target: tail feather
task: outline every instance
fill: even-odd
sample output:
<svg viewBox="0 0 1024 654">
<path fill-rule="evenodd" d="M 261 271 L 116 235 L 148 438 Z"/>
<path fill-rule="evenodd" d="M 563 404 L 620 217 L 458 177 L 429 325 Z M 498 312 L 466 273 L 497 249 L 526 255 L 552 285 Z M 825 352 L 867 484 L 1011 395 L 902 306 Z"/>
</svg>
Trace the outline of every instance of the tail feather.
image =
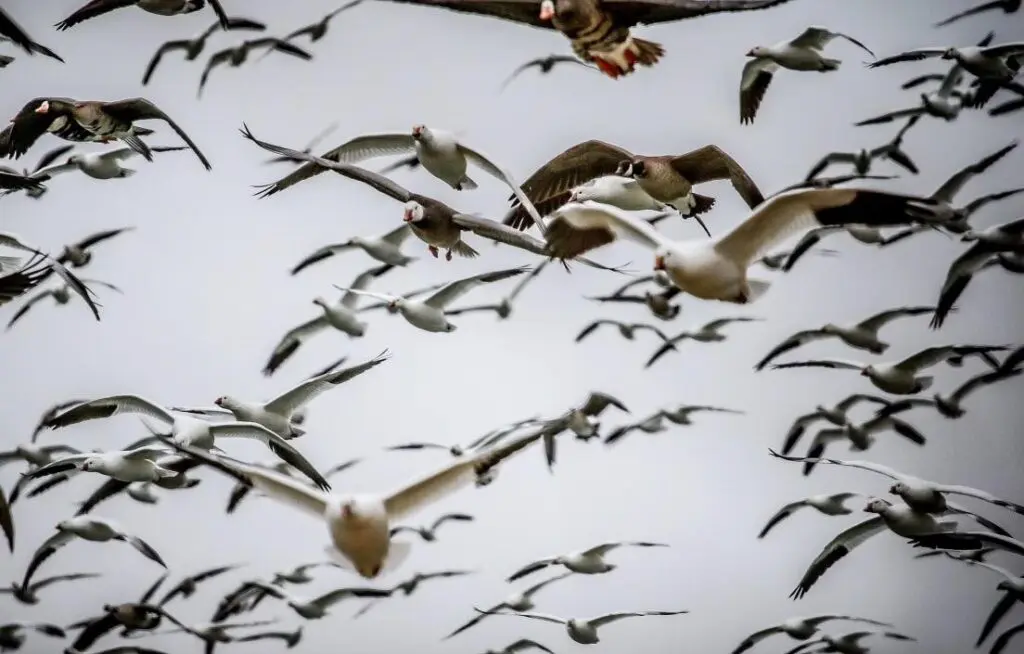
<svg viewBox="0 0 1024 654">
<path fill-rule="evenodd" d="M 690 215 L 699 215 L 707 212 L 711 210 L 716 202 L 715 198 L 699 194 L 693 193 L 692 196 L 695 202 L 694 206 L 691 208 Z"/>
<path fill-rule="evenodd" d="M 143 142 L 135 132 L 132 132 L 120 137 L 121 140 L 133 150 L 152 163 L 153 160 L 153 155 L 148 145 Z"/>
<path fill-rule="evenodd" d="M 465 176 L 453 187 L 457 190 L 474 190 L 478 188 L 478 186 L 476 182 L 467 176 Z"/>
<path fill-rule="evenodd" d="M 641 39 L 632 38 L 632 49 L 636 57 L 636 63 L 646 66 L 652 66 L 659 61 L 662 56 L 664 55 L 665 51 L 662 45 L 658 43 Z"/>
<path fill-rule="evenodd" d="M 931 387 L 934 382 L 934 377 L 930 376 L 918 377 L 919 387 L 919 391 L 923 391 L 927 390 Z"/>
<path fill-rule="evenodd" d="M 771 282 L 760 280 L 754 280 L 752 279 L 747 281 L 747 290 L 744 296 L 744 303 L 753 303 L 758 299 L 768 290 L 771 285 Z"/>
<path fill-rule="evenodd" d="M 821 64 L 820 72 L 827 72 L 834 71 L 839 69 L 842 62 L 837 59 L 830 59 L 826 58 L 822 60 Z"/>
</svg>

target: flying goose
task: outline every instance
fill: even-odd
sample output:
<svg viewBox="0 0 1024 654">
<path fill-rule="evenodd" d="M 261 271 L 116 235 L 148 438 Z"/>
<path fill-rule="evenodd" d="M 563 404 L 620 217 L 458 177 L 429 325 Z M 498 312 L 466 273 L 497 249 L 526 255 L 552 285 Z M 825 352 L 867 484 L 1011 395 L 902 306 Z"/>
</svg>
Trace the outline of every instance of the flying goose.
<svg viewBox="0 0 1024 654">
<path fill-rule="evenodd" d="M 12 582 L 8 588 L 0 588 L 0 595 L 8 594 L 21 604 L 30 605 L 35 605 L 39 603 L 38 591 L 54 583 L 99 577 L 101 575 L 94 573 L 74 573 L 51 576 L 35 581 L 27 586 L 23 586 L 16 582 Z"/>
<path fill-rule="evenodd" d="M 45 280 L 51 270 L 52 265 L 45 256 L 39 255 L 34 257 L 24 265 L 16 269 L 6 272 L 0 271 L 0 306 L 5 305 L 35 288 Z"/>
<path fill-rule="evenodd" d="M 639 541 L 627 541 L 625 542 L 613 542 L 603 543 L 584 550 L 571 552 L 567 554 L 548 557 L 532 562 L 518 570 L 508 577 L 506 581 L 512 582 L 540 570 L 553 566 L 560 565 L 572 572 L 582 574 L 599 574 L 609 572 L 617 567 L 615 564 L 607 563 L 604 558 L 607 553 L 620 547 L 639 547 L 643 548 L 662 547 L 668 547 L 668 544 Z"/>
<path fill-rule="evenodd" d="M 318 21 L 297 29 L 287 34 L 284 38 L 285 41 L 290 41 L 302 36 L 308 36 L 311 43 L 315 43 L 324 37 L 328 30 L 331 20 L 339 14 L 362 3 L 364 0 L 350 0 L 350 1 L 333 10 L 325 15 Z"/>
<path fill-rule="evenodd" d="M 839 325 L 832 323 L 827 323 L 816 329 L 802 330 L 790 336 L 774 348 L 753 367 L 760 372 L 777 357 L 813 341 L 831 338 L 838 338 L 851 348 L 869 352 L 873 354 L 883 354 L 891 344 L 880 340 L 878 332 L 889 323 L 903 317 L 911 317 L 933 312 L 935 308 L 931 306 L 910 306 L 890 309 L 874 314 L 859 322 L 849 325 Z"/>
<path fill-rule="evenodd" d="M 930 325 L 931 329 L 939 329 L 975 273 L 983 268 L 991 259 L 994 254 L 1005 252 L 1024 255 L 1024 217 L 1009 222 L 989 227 L 983 230 L 969 229 L 960 235 L 961 241 L 975 243 L 951 263 L 942 287 L 934 314 Z"/>
<path fill-rule="evenodd" d="M 88 649 L 99 639 L 119 626 L 124 627 L 121 635 L 126 635 L 138 630 L 150 631 L 158 627 L 164 618 L 177 623 L 177 620 L 161 608 L 147 604 L 149 598 L 163 580 L 162 576 L 147 592 L 143 600 L 137 603 L 127 603 L 116 605 L 104 605 L 101 616 L 70 625 L 69 629 L 78 628 L 82 629 L 67 652 L 82 652 Z M 148 650 L 143 650 L 141 654 L 153 654 Z"/>
<path fill-rule="evenodd" d="M 655 253 L 654 270 L 665 270 L 676 286 L 694 297 L 743 304 L 756 300 L 770 286 L 769 282 L 747 278 L 747 268 L 781 241 L 814 227 L 840 225 L 870 220 L 876 226 L 903 224 L 929 216 L 933 201 L 885 192 L 860 189 L 834 188 L 791 191 L 765 200 L 740 224 L 727 233 L 711 240 L 674 242 L 656 231 L 644 221 L 608 205 L 585 203 L 563 206 L 553 213 L 546 236 L 551 253 L 556 257 L 565 258 L 579 255 L 621 238 L 632 240 Z"/>
<path fill-rule="evenodd" d="M 731 654 L 741 654 L 771 635 L 783 633 L 796 640 L 806 641 L 819 632 L 819 626 L 826 622 L 839 620 L 859 622 L 881 627 L 892 627 L 893 625 L 875 620 L 847 615 L 826 614 L 810 617 L 795 617 L 787 619 L 777 625 L 755 632 L 747 637 L 733 650 Z"/>
<path fill-rule="evenodd" d="M 699 412 L 708 412 L 738 414 L 742 414 L 742 412 L 731 409 L 712 406 L 698 405 L 681 405 L 672 410 L 663 409 L 638 422 L 633 423 L 618 427 L 609 433 L 602 443 L 610 445 L 620 440 L 632 432 L 637 430 L 646 433 L 657 433 L 667 430 L 663 423 L 666 419 L 676 425 L 685 426 L 693 425 L 690 415 Z"/>
<path fill-rule="evenodd" d="M 204 581 L 241 567 L 238 565 L 225 565 L 208 569 L 188 576 L 184 578 L 168 591 L 164 595 L 157 603 L 158 606 L 163 606 L 173 599 L 179 596 L 186 599 L 190 598 L 196 591 L 198 584 Z"/>
<path fill-rule="evenodd" d="M 935 23 L 935 27 L 943 27 L 964 18 L 997 9 L 1001 9 L 1006 14 L 1011 14 L 1019 11 L 1024 3 L 1022 0 L 993 0 L 982 2 L 965 10 L 959 12 L 939 22 Z"/>
<path fill-rule="evenodd" d="M 773 253 L 764 255 L 753 263 L 760 264 L 773 271 L 782 271 L 784 265 L 791 255 L 793 251 L 789 249 L 784 249 Z M 827 248 L 823 248 L 813 251 L 820 256 L 831 257 L 839 255 L 838 251 Z"/>
<path fill-rule="evenodd" d="M 780 68 L 796 71 L 828 72 L 838 70 L 841 60 L 823 57 L 822 51 L 832 40 L 838 37 L 846 40 L 861 48 L 874 58 L 874 53 L 859 41 L 842 33 L 834 32 L 819 26 L 810 26 L 795 38 L 770 46 L 755 46 L 745 54 L 752 59 L 743 68 L 740 85 L 740 124 L 752 123 L 775 72 Z"/>
<path fill-rule="evenodd" d="M 565 572 L 540 582 L 521 591 L 514 593 L 501 602 L 491 607 L 484 613 L 479 613 L 467 622 L 446 636 L 444 641 L 474 626 L 491 614 L 494 614 L 505 609 L 518 612 L 531 610 L 535 607 L 533 596 L 538 592 L 552 583 L 556 582 L 570 576 L 572 572 Z"/>
<path fill-rule="evenodd" d="M 650 330 L 666 342 L 670 339 L 657 326 L 644 323 L 626 323 L 611 319 L 598 319 L 590 323 L 581 330 L 575 338 L 575 342 L 579 343 L 600 327 L 604 325 L 612 325 L 616 327 L 623 338 L 632 341 L 635 337 L 635 332 L 639 330 Z"/>
<path fill-rule="evenodd" d="M 123 492 L 130 498 L 143 503 L 154 504 L 158 501 L 156 495 L 151 491 L 154 485 L 165 490 L 176 490 L 193 488 L 199 484 L 201 480 L 188 476 L 187 473 L 199 465 L 194 460 L 179 455 L 171 454 L 156 461 L 160 467 L 175 472 L 175 476 L 157 480 L 151 483 L 147 482 L 136 484 L 121 481 L 111 478 L 107 480 L 79 505 L 75 515 L 84 515 L 88 513 L 99 504 Z M 29 495 L 30 498 L 37 490 L 33 490 Z"/>
<path fill-rule="evenodd" d="M 852 451 L 866 451 L 874 445 L 880 433 L 893 432 L 920 446 L 926 445 L 926 437 L 911 424 L 892 416 L 874 417 L 862 423 L 849 422 L 837 428 L 823 429 L 816 434 L 809 446 L 803 472 L 804 476 L 810 475 L 816 464 L 816 457 L 822 456 L 829 445 L 839 442 L 848 442 Z M 792 447 L 796 443 L 786 443 Z"/>
<path fill-rule="evenodd" d="M 915 407 L 931 407 L 937 410 L 939 414 L 948 419 L 956 419 L 962 417 L 966 412 L 962 405 L 963 400 L 975 390 L 996 382 L 1016 377 L 1024 372 L 1020 369 L 998 369 L 994 371 L 987 371 L 970 378 L 947 396 L 940 394 L 936 394 L 931 398 L 907 398 L 893 403 L 879 410 L 876 415 L 881 416 L 889 416 L 909 410 Z"/>
<path fill-rule="evenodd" d="M 244 484 L 236 483 L 232 488 L 230 492 L 225 512 L 229 514 L 233 513 L 244 499 L 250 495 L 252 488 Z M 296 479 L 298 472 L 291 466 L 281 461 L 277 460 L 254 464 Z M 344 467 L 335 466 L 334 468 L 324 471 L 323 475 L 325 479 L 329 479 L 332 475 L 342 471 Z M 358 459 L 348 462 L 349 467 L 358 462 Z"/>
<path fill-rule="evenodd" d="M 547 215 L 571 201 L 573 190 L 598 178 L 615 176 L 634 179 L 644 193 L 655 202 L 650 208 L 662 208 L 662 204 L 671 206 L 685 217 L 702 214 L 710 210 L 715 202 L 714 198 L 693 193 L 692 187 L 706 182 L 728 179 L 741 197 L 752 209 L 764 200 L 763 194 L 739 163 L 716 145 L 707 145 L 679 155 L 637 155 L 619 146 L 597 140 L 589 140 L 570 147 L 537 169 L 522 185 L 522 192 L 542 214 Z M 518 195 L 510 200 L 513 206 L 503 223 L 519 230 L 528 229 L 536 220 L 528 206 L 524 208 Z M 637 205 L 628 205 L 619 207 L 626 211 Z"/>
<path fill-rule="evenodd" d="M 391 596 L 392 590 L 369 588 L 340 588 L 323 594 L 315 598 L 302 598 L 291 595 L 282 590 L 276 585 L 259 582 L 249 582 L 250 586 L 274 598 L 282 600 L 301 617 L 308 620 L 321 619 L 328 616 L 328 611 L 332 606 L 345 599 L 352 598 L 381 598 Z"/>
<path fill-rule="evenodd" d="M 357 377 L 387 360 L 391 354 L 385 350 L 372 359 L 357 365 L 330 372 L 304 381 L 267 402 L 248 402 L 229 395 L 220 396 L 215 401 L 216 408 L 193 408 L 171 407 L 171 411 L 205 415 L 228 416 L 239 422 L 257 423 L 285 439 L 295 438 L 304 434 L 304 430 L 294 424 L 294 413 L 325 392 Z"/>
<path fill-rule="evenodd" d="M 43 271 L 39 268 L 45 263 L 48 271 L 56 275 L 86 302 L 97 321 L 100 320 L 98 306 L 92 298 L 94 293 L 74 275 L 59 261 L 27 244 L 18 237 L 10 233 L 0 233 L 0 245 L 34 254 L 32 258 L 18 270 L 0 277 L 0 307 L 35 287 L 46 277 L 40 275 Z"/>
<path fill-rule="evenodd" d="M 416 259 L 401 253 L 401 247 L 411 232 L 411 228 L 408 223 L 404 223 L 399 227 L 379 236 L 369 237 L 354 236 L 342 243 L 333 244 L 322 247 L 306 257 L 291 270 L 289 274 L 294 275 L 314 264 L 346 251 L 359 248 L 374 259 L 382 263 L 402 267 Z"/>
<path fill-rule="evenodd" d="M 505 647 L 499 650 L 490 649 L 485 650 L 484 654 L 515 654 L 522 651 L 532 649 L 538 649 L 549 654 L 554 654 L 554 652 L 545 646 L 531 639 L 520 639 L 511 643 Z"/>
<path fill-rule="evenodd" d="M 665 339 L 665 343 L 655 351 L 645 364 L 645 368 L 648 368 L 669 351 L 678 351 L 676 344 L 689 340 L 701 343 L 714 343 L 726 341 L 726 336 L 720 332 L 727 324 L 760 321 L 760 318 L 746 317 L 727 317 L 713 320 L 694 331 L 683 331 L 669 339 Z"/>
<path fill-rule="evenodd" d="M 422 582 L 437 579 L 448 578 L 472 574 L 472 571 L 456 570 L 425 573 L 417 573 L 411 577 L 397 584 L 390 589 L 389 596 L 393 597 L 401 593 L 405 596 L 409 596 L 419 587 Z M 378 598 L 368 601 L 352 618 L 360 617 L 379 603 L 384 598 Z"/>
<path fill-rule="evenodd" d="M 536 434 L 543 441 L 546 461 L 550 471 L 553 467 L 556 457 L 556 437 L 566 431 L 572 431 L 577 439 L 585 441 L 599 437 L 601 424 L 596 418 L 609 406 L 613 406 L 626 413 L 630 413 L 628 408 L 617 398 L 602 392 L 591 392 L 586 401 L 581 405 L 575 406 L 556 418 L 542 422 Z"/>
<path fill-rule="evenodd" d="M 176 476 L 177 472 L 161 467 L 157 462 L 168 454 L 167 449 L 152 447 L 140 447 L 126 450 L 101 452 L 87 452 L 69 455 L 23 474 L 28 480 L 69 471 L 94 472 L 121 481 L 129 483 L 146 481 L 151 482 Z"/>
<path fill-rule="evenodd" d="M 545 260 L 535 266 L 519 280 L 509 293 L 496 303 L 467 306 L 446 310 L 446 315 L 451 316 L 460 315 L 466 313 L 482 311 L 494 311 L 500 320 L 507 320 L 512 313 L 513 303 L 518 296 L 532 280 L 536 278 L 549 262 Z"/>
<path fill-rule="evenodd" d="M 881 464 L 867 461 L 819 458 L 815 462 L 861 469 L 871 471 L 889 478 L 895 482 L 890 488 L 891 493 L 899 496 L 908 505 L 918 511 L 936 513 L 949 509 L 960 510 L 955 505 L 951 505 L 945 498 L 946 494 L 961 495 L 981 500 L 1009 510 L 1015 513 L 1024 515 L 1024 505 L 1019 504 L 998 498 L 984 491 L 961 485 L 942 484 L 907 475 Z M 772 453 L 772 455 L 789 461 L 807 461 L 807 458 L 785 456 Z"/>
<path fill-rule="evenodd" d="M 667 276 L 661 270 L 655 274 L 636 278 L 610 294 L 602 296 L 587 296 L 587 299 L 599 302 L 624 302 L 644 304 L 653 315 L 662 320 L 668 321 L 676 318 L 681 310 L 681 306 L 671 304 L 671 300 L 682 291 L 673 286 Z M 642 295 L 630 295 L 625 293 L 626 290 L 638 284 L 647 283 L 653 281 L 664 290 L 658 293 L 647 291 Z"/>
<path fill-rule="evenodd" d="M 813 411 L 797 417 L 788 431 L 782 449 L 782 453 L 787 454 L 791 451 L 808 427 L 819 420 L 825 420 L 839 428 L 850 423 L 847 413 L 858 403 L 867 402 L 887 406 L 894 402 L 877 396 L 857 393 L 851 395 L 837 403 L 832 407 L 828 407 L 818 404 Z"/>
<path fill-rule="evenodd" d="M 302 152 L 306 154 L 311 154 L 313 148 L 321 142 L 325 138 L 338 129 L 339 123 L 335 122 L 330 124 L 309 141 Z M 304 160 L 284 155 L 277 155 L 265 161 L 266 164 L 279 163 L 288 163 L 300 165 L 306 162 L 302 161 Z"/>
<path fill-rule="evenodd" d="M 0 8 L 0 41 L 6 40 L 16 45 L 30 55 L 34 55 L 38 53 L 64 63 L 63 59 L 47 47 L 33 41 L 31 37 L 24 31 L 4 9 Z"/>
<path fill-rule="evenodd" d="M 305 50 L 283 39 L 276 37 L 263 37 L 243 41 L 239 44 L 221 50 L 215 53 L 208 59 L 200 78 L 196 96 L 200 98 L 207 83 L 212 70 L 216 67 L 225 64 L 235 67 L 243 65 L 248 59 L 249 53 L 256 48 L 267 47 L 269 52 L 278 52 L 290 55 L 304 61 L 312 60 L 312 54 Z"/>
<path fill-rule="evenodd" d="M 481 274 L 450 282 L 423 301 L 411 300 L 406 297 L 362 290 L 337 287 L 341 291 L 364 295 L 388 302 L 389 307 L 397 309 L 404 319 L 412 325 L 424 331 L 447 333 L 455 332 L 456 326 L 446 318 L 446 306 L 479 285 L 491 283 L 527 272 L 526 266 Z"/>
<path fill-rule="evenodd" d="M 1019 143 L 1016 139 L 997 151 L 975 162 L 964 167 L 952 175 L 928 197 L 940 204 L 934 220 L 944 228 L 954 232 L 962 234 L 971 229 L 962 211 L 953 204 L 956 195 L 961 191 L 963 187 L 975 177 L 985 172 L 1017 147 Z"/>
<path fill-rule="evenodd" d="M 896 395 L 912 395 L 928 389 L 933 384 L 933 377 L 919 375 L 920 372 L 951 358 L 961 356 L 973 356 L 985 353 L 1009 350 L 1006 346 L 947 345 L 926 348 L 900 361 L 883 363 L 865 364 L 848 360 L 827 359 L 792 362 L 772 365 L 772 369 L 807 367 L 821 367 L 834 369 L 857 370 L 881 390 Z"/>
<path fill-rule="evenodd" d="M 278 639 L 284 642 L 287 649 L 292 649 L 300 642 L 303 634 L 303 628 L 301 625 L 292 632 L 280 631 L 270 631 L 257 633 L 235 638 L 233 642 L 250 642 L 262 640 Z M 146 654 L 144 651 L 139 654 Z M 108 652 L 107 654 L 113 654 Z"/>
<path fill-rule="evenodd" d="M 168 124 L 189 147 L 208 171 L 212 168 L 205 156 L 177 123 L 150 101 L 144 98 L 136 98 L 114 101 L 81 101 L 68 98 L 40 97 L 29 101 L 12 120 L 7 139 L 0 139 L 4 146 L 3 154 L 9 157 L 20 157 L 42 136 L 48 132 L 69 140 L 107 142 L 118 139 L 145 157 L 148 161 L 152 161 L 152 151 L 139 137 L 152 132 L 135 127 L 134 122 L 140 120 L 161 120 Z"/>
<path fill-rule="evenodd" d="M 351 291 L 345 292 L 334 304 L 321 297 L 314 298 L 313 303 L 321 308 L 321 314 L 297 326 L 285 333 L 272 352 L 263 370 L 264 376 L 270 376 L 287 360 L 294 354 L 306 339 L 331 327 L 355 339 L 364 335 L 368 325 L 358 319 L 357 314 L 368 308 L 356 308 L 360 296 L 352 291 L 364 289 L 372 281 L 393 269 L 394 265 L 386 264 L 362 272 L 350 284 Z"/>
<path fill-rule="evenodd" d="M 533 59 L 526 62 L 517 67 L 505 80 L 500 87 L 502 91 L 517 77 L 522 73 L 531 68 L 537 68 L 541 75 L 547 75 L 553 70 L 556 65 L 563 63 L 574 63 L 589 69 L 594 68 L 574 56 L 555 54 L 550 54 L 546 56 Z"/>
<path fill-rule="evenodd" d="M 283 438 L 259 424 L 251 422 L 231 422 L 213 423 L 187 415 L 176 415 L 162 406 L 136 395 L 126 394 L 94 399 L 71 408 L 48 421 L 47 426 L 53 430 L 85 421 L 110 417 L 126 413 L 133 413 L 159 420 L 170 427 L 173 441 L 206 449 L 214 448 L 216 438 L 247 438 L 263 442 L 274 454 L 297 469 L 320 487 L 326 489 L 331 488 L 326 480 L 304 456 Z"/>
<path fill-rule="evenodd" d="M 629 162 L 623 162 L 619 167 L 616 174 L 597 177 L 571 189 L 568 196 L 567 203 L 583 202 L 589 200 L 618 207 L 626 211 L 659 211 L 658 215 L 644 219 L 653 226 L 677 212 L 683 217 L 694 217 L 706 234 L 710 237 L 710 232 L 701 217 L 692 211 L 683 211 L 664 203 L 650 195 L 637 178 L 631 175 L 631 169 Z"/>
<path fill-rule="evenodd" d="M 856 152 L 831 152 L 825 155 L 809 172 L 805 180 L 809 182 L 817 179 L 820 174 L 830 165 L 838 163 L 851 164 L 858 177 L 867 175 L 875 160 L 888 160 L 900 166 L 913 174 L 918 174 L 919 170 L 914 162 L 902 148 L 903 140 L 906 134 L 919 120 L 919 116 L 911 117 L 889 142 L 871 149 L 862 149 Z"/>
<path fill-rule="evenodd" d="M 807 232 L 798 242 L 783 265 L 783 272 L 789 272 L 796 263 L 806 252 L 823 238 L 831 234 L 844 232 L 860 243 L 881 248 L 890 246 L 916 234 L 932 230 L 931 226 L 922 224 L 910 226 L 885 234 L 881 228 L 860 224 L 847 224 L 849 225 L 820 227 Z"/>
<path fill-rule="evenodd" d="M 869 648 L 859 643 L 863 639 L 872 636 L 878 636 L 892 640 L 907 641 L 916 641 L 916 638 L 897 632 L 875 630 L 877 631 L 861 631 L 845 634 L 841 636 L 833 636 L 829 634 L 823 634 L 818 638 L 804 643 L 790 650 L 787 654 L 798 654 L 802 653 L 809 654 L 869 654 Z"/>
<path fill-rule="evenodd" d="M 167 41 L 161 44 L 150 60 L 142 78 L 142 86 L 148 85 L 157 67 L 167 53 L 180 50 L 185 53 L 184 57 L 186 61 L 195 61 L 205 49 L 208 39 L 216 32 L 222 28 L 221 22 L 218 20 L 193 38 Z M 227 30 L 241 30 L 262 31 L 266 30 L 266 25 L 260 22 L 244 18 L 229 17 Z"/>
<path fill-rule="evenodd" d="M 78 171 L 93 179 L 106 180 L 127 178 L 135 174 L 138 170 L 122 167 L 121 161 L 139 153 L 130 146 L 97 153 L 76 153 L 69 156 L 65 163 L 51 165 L 36 171 L 32 176 L 41 182 L 50 181 L 54 176 L 69 172 Z M 150 151 L 154 153 L 187 150 L 186 146 L 150 146 Z"/>
<path fill-rule="evenodd" d="M 573 52 L 583 61 L 592 62 L 606 75 L 614 79 L 633 73 L 636 65 L 653 66 L 665 52 L 659 43 L 634 38 L 629 28 L 639 24 L 650 25 L 711 15 L 723 12 L 741 12 L 763 9 L 783 4 L 789 0 L 718 0 L 711 2 L 700 0 L 673 0 L 666 2 L 659 0 L 503 0 L 483 3 L 464 0 L 391 0 L 397 2 L 444 8 L 457 12 L 489 16 L 541 28 L 557 30 L 570 40 Z"/>
<path fill-rule="evenodd" d="M 845 502 L 853 498 L 863 498 L 863 494 L 851 492 L 839 492 L 841 493 L 815 495 L 793 502 L 787 503 L 776 512 L 768 521 L 757 536 L 762 540 L 778 523 L 792 515 L 796 511 L 805 507 L 810 507 L 827 516 L 849 515 L 853 510 L 845 506 Z M 763 635 L 785 630 L 777 627 Z M 739 652 L 755 644 L 751 643 L 746 647 L 735 651 Z"/>
<path fill-rule="evenodd" d="M 166 17 L 184 15 L 199 11 L 206 6 L 207 0 L 91 0 L 63 20 L 56 24 L 58 30 L 66 30 L 86 20 L 97 17 L 123 7 L 134 6 L 153 14 Z M 226 30 L 230 29 L 230 19 L 221 5 L 220 0 L 208 0 L 209 4 L 218 17 L 221 27 Z"/>
<path fill-rule="evenodd" d="M 504 445 L 500 445 L 451 461 L 437 471 L 404 487 L 386 494 L 337 495 L 329 494 L 287 477 L 161 437 L 165 442 L 242 483 L 255 487 L 272 498 L 323 522 L 330 533 L 331 544 L 325 548 L 334 561 L 368 579 L 378 577 L 384 569 L 393 570 L 403 562 L 411 550 L 410 543 L 391 540 L 389 533 L 392 524 L 409 517 L 429 504 L 439 500 L 462 487 L 490 474 L 500 463 L 536 441 L 537 435 L 529 434 Z"/>
<path fill-rule="evenodd" d="M 390 533 L 392 537 L 403 532 L 417 533 L 424 542 L 436 542 L 436 530 L 443 524 L 450 521 L 455 522 L 466 522 L 475 520 L 473 516 L 461 513 L 450 513 L 441 515 L 430 526 L 412 527 L 414 526 L 401 525 L 391 528 Z"/>
<path fill-rule="evenodd" d="M 9 330 L 17 322 L 34 306 L 39 302 L 51 298 L 57 306 L 64 306 L 73 298 L 72 294 L 75 289 L 67 283 L 40 291 L 26 300 L 24 304 L 13 314 L 5 329 Z M 80 278 L 78 282 L 89 285 L 86 287 L 102 286 L 118 293 L 123 293 L 119 288 L 109 283 L 94 279 Z"/>
<path fill-rule="evenodd" d="M 659 611 L 625 612 L 613 613 L 587 619 L 579 618 L 562 618 L 554 615 L 522 612 L 501 612 L 489 613 L 491 615 L 511 615 L 565 625 L 569 637 L 574 641 L 581 644 L 595 644 L 600 642 L 597 629 L 604 625 L 629 617 L 668 616 L 685 614 L 690 611 L 683 610 L 681 611 Z M 480 613 L 488 613 L 479 609 L 473 608 Z"/>
<path fill-rule="evenodd" d="M 56 625 L 48 623 L 14 622 L 0 625 L 0 649 L 6 651 L 20 649 L 27 637 L 26 631 L 34 631 L 55 638 L 66 638 L 65 630 Z"/>
</svg>

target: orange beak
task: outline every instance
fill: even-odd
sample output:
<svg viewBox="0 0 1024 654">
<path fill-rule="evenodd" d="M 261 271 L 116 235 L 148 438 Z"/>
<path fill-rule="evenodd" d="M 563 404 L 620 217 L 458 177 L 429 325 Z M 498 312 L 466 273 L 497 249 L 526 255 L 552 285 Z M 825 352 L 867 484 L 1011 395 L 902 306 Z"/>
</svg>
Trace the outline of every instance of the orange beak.
<svg viewBox="0 0 1024 654">
<path fill-rule="evenodd" d="M 543 21 L 548 21 L 552 19 L 555 15 L 553 4 L 546 2 L 542 4 L 540 10 L 539 19 Z"/>
<path fill-rule="evenodd" d="M 654 270 L 661 271 L 665 270 L 665 262 L 664 257 L 659 255 L 660 256 L 656 256 L 654 264 Z"/>
</svg>

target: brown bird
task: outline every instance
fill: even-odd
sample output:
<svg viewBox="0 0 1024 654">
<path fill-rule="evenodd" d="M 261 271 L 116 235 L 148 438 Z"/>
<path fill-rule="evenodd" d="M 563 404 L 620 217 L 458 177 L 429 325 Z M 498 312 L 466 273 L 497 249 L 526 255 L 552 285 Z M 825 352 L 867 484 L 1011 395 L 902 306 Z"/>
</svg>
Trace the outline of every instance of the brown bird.
<svg viewBox="0 0 1024 654">
<path fill-rule="evenodd" d="M 63 63 L 63 59 L 48 48 L 33 41 L 29 35 L 18 25 L 4 9 L 0 8 L 0 40 L 8 40 L 21 48 L 30 55 L 41 54 L 57 60 Z"/>
</svg>

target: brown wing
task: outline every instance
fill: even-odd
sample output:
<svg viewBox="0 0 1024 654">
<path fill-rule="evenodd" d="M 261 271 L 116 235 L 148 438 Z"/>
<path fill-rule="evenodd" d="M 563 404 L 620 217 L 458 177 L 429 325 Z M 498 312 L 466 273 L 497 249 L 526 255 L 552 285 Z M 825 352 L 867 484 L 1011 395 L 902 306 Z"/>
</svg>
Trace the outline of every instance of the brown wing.
<svg viewBox="0 0 1024 654">
<path fill-rule="evenodd" d="M 446 9 L 457 12 L 488 16 L 526 24 L 536 27 L 547 29 L 555 29 L 550 21 L 543 21 L 539 18 L 541 2 L 536 0 L 504 0 L 500 1 L 486 0 L 389 0 L 393 2 Z"/>
<path fill-rule="evenodd" d="M 20 47 L 30 54 L 40 53 L 62 62 L 65 61 L 48 48 L 33 41 L 29 35 L 18 25 L 16 21 L 0 7 L 0 35 L 5 36 L 10 39 L 16 45 Z"/>
<path fill-rule="evenodd" d="M 658 23 L 685 19 L 726 12 L 738 12 L 764 9 L 783 4 L 791 0 L 646 0 L 642 1 L 632 0 L 601 0 L 600 5 L 613 16 L 619 24 L 626 26 L 641 24 L 648 25 Z"/>
<path fill-rule="evenodd" d="M 610 243 L 616 239 L 613 232 L 607 228 L 577 229 L 561 218 L 556 218 L 547 225 L 546 239 L 551 256 L 562 259 L 572 259 L 586 252 Z"/>
<path fill-rule="evenodd" d="M 12 120 L 10 125 L 0 137 L 0 155 L 17 158 L 25 154 L 40 137 L 45 134 L 47 129 L 56 117 L 63 112 L 63 106 L 70 106 L 74 101 L 69 98 L 53 98 L 40 97 L 29 100 Z M 34 111 L 45 101 L 50 103 L 50 111 L 44 114 Z"/>
<path fill-rule="evenodd" d="M 133 122 L 137 120 L 156 119 L 166 122 L 193 151 L 207 170 L 213 169 L 205 156 L 198 147 L 177 123 L 150 101 L 144 98 L 132 98 L 118 101 L 102 103 L 102 109 L 111 116 L 120 121 Z"/>
<path fill-rule="evenodd" d="M 57 30 L 66 30 L 84 21 L 104 14 L 116 9 L 136 5 L 138 0 L 93 0 L 74 12 L 62 21 L 56 24 Z"/>
<path fill-rule="evenodd" d="M 623 148 L 598 140 L 590 140 L 571 147 L 553 158 L 537 170 L 521 185 L 521 189 L 536 207 L 541 215 L 549 214 L 567 201 L 570 189 L 597 177 L 614 173 L 619 162 L 624 159 L 631 159 L 634 155 Z M 535 222 L 519 204 L 515 197 L 510 196 L 513 208 L 504 219 L 504 223 L 516 229 L 525 230 Z"/>
<path fill-rule="evenodd" d="M 671 162 L 673 168 L 694 185 L 715 180 L 729 179 L 736 190 L 752 209 L 764 201 L 764 196 L 743 168 L 732 157 L 715 145 L 707 145 L 674 158 Z"/>
</svg>

